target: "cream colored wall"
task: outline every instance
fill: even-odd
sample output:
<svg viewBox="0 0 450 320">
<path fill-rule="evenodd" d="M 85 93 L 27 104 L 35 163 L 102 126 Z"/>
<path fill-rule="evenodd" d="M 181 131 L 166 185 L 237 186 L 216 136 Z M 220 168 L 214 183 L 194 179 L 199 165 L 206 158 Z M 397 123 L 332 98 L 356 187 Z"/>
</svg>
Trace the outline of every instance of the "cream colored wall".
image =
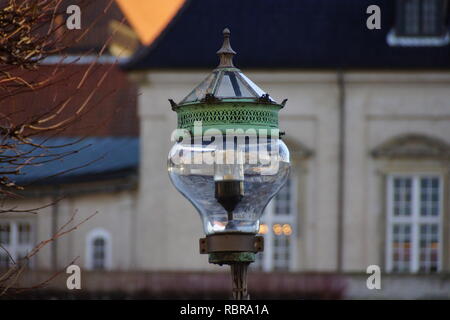
<svg viewBox="0 0 450 320">
<path fill-rule="evenodd" d="M 110 233 L 111 237 L 112 254 L 111 269 L 118 270 L 127 270 L 135 268 L 135 260 L 134 244 L 135 238 L 134 225 L 136 209 L 135 204 L 135 197 L 136 193 L 132 190 L 112 193 L 99 193 L 68 198 L 61 206 L 61 218 L 58 224 L 61 225 L 68 220 L 73 212 L 76 212 L 76 221 L 81 221 L 93 214 L 96 213 L 93 217 L 81 225 L 79 229 L 65 237 L 59 241 L 58 248 L 58 263 L 60 267 L 67 265 L 67 262 L 74 257 L 79 257 L 76 261 L 82 268 L 86 267 L 86 240 L 89 232 L 97 228 L 101 228 Z"/>
<path fill-rule="evenodd" d="M 411 132 L 428 134 L 450 142 L 450 74 L 425 72 L 410 73 L 370 72 L 344 73 L 344 81 L 347 114 L 346 119 L 345 179 L 346 183 L 343 239 L 344 247 L 343 271 L 364 271 L 369 264 L 382 264 L 384 224 L 384 217 L 379 176 L 376 169 L 376 163 L 369 155 L 369 151 L 379 144 L 399 134 Z M 337 267 L 337 203 L 339 108 L 339 96 L 338 77 L 335 72 L 259 72 L 245 72 L 251 79 L 278 101 L 288 97 L 288 105 L 280 114 L 280 128 L 286 131 L 287 139 L 302 144 L 313 151 L 314 155 L 307 160 L 302 171 L 304 193 L 299 199 L 300 217 L 297 270 L 334 271 Z M 139 106 L 141 121 L 141 165 L 137 225 L 137 259 L 139 268 L 155 270 L 211 269 L 206 257 L 198 254 L 198 240 L 202 235 L 200 219 L 191 204 L 178 193 L 170 183 L 166 171 L 166 156 L 171 146 L 170 134 L 176 126 L 176 114 L 171 110 L 167 98 L 179 101 L 193 89 L 210 71 L 206 70 L 201 72 L 159 71 L 133 74 L 134 78 L 141 84 Z"/>
<path fill-rule="evenodd" d="M 299 213 L 302 223 L 299 227 L 297 247 L 299 251 L 297 265 L 299 270 L 307 270 L 328 271 L 336 269 L 337 205 L 337 172 L 338 155 L 336 147 L 338 143 L 338 89 L 335 74 L 329 73 L 259 73 L 245 73 L 264 90 L 268 91 L 277 102 L 285 98 L 289 99 L 287 105 L 280 113 L 280 129 L 286 132 L 286 138 L 293 142 L 291 146 L 291 153 L 296 154 L 295 142 L 300 143 L 314 152 L 313 156 L 305 162 L 305 168 L 306 172 L 300 177 L 307 180 L 300 184 L 306 194 L 298 199 L 303 199 L 305 203 L 299 203 L 298 208 L 304 211 Z"/>
<path fill-rule="evenodd" d="M 0 220 L 23 219 L 31 222 L 33 227 L 33 237 L 36 244 L 52 237 L 52 210 L 57 210 L 59 227 L 67 223 L 74 212 L 76 212 L 74 221 L 67 226 L 69 229 L 95 212 L 99 212 L 75 230 L 56 240 L 58 269 L 64 268 L 76 258 L 75 263 L 85 269 L 86 237 L 89 232 L 96 228 L 103 228 L 111 234 L 112 240 L 112 269 L 121 270 L 134 269 L 136 265 L 135 260 L 134 242 L 136 238 L 133 224 L 136 211 L 135 205 L 136 201 L 136 191 L 123 191 L 113 193 L 96 193 L 89 195 L 72 196 L 59 201 L 57 205 L 39 210 L 37 214 L 17 214 L 1 215 Z M 43 247 L 32 263 L 35 269 L 52 269 L 51 243 Z M 23 209 L 35 208 L 52 203 L 51 198 L 33 198 L 16 202 L 8 202 L 3 205 L 4 209 L 11 205 Z"/>
<path fill-rule="evenodd" d="M 346 180 L 345 216 L 344 261 L 344 270 L 353 271 L 361 271 L 371 264 L 383 265 L 384 253 L 385 217 L 383 203 L 383 176 L 390 171 L 400 169 L 414 171 L 444 171 L 449 169 L 449 163 L 444 164 L 436 162 L 413 161 L 413 165 L 397 164 L 396 168 L 371 158 L 369 152 L 378 145 L 398 135 L 413 133 L 438 138 L 450 144 L 450 73 L 424 73 L 406 73 L 402 74 L 390 73 L 376 75 L 360 73 L 349 74 L 346 78 L 347 86 L 347 109 L 349 114 L 347 119 Z M 448 208 L 444 208 L 444 214 L 449 215 Z"/>
</svg>

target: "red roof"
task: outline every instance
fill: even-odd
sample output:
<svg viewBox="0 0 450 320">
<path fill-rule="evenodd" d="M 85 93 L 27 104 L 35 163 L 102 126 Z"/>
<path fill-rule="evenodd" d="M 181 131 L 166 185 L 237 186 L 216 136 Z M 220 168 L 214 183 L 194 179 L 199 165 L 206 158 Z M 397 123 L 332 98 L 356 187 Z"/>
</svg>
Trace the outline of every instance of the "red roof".
<svg viewBox="0 0 450 320">
<path fill-rule="evenodd" d="M 66 106 L 59 115 L 47 123 L 38 125 L 43 128 L 74 116 L 79 109 L 85 104 L 80 117 L 58 135 L 63 136 L 139 136 L 139 131 L 137 113 L 137 88 L 117 66 L 110 64 L 96 65 L 88 72 L 90 65 L 74 64 L 60 66 L 52 65 L 44 66 L 38 71 L 28 71 L 23 73 L 22 77 L 28 80 L 42 80 L 50 78 L 53 71 L 57 73 L 52 85 L 46 88 L 14 95 L 3 100 L 5 92 L 1 92 L 2 110 L 3 115 L 9 115 L 14 124 L 28 120 L 37 115 L 42 115 L 51 110 L 53 115 L 68 99 L 70 99 Z M 80 82 L 84 77 L 85 81 L 80 85 Z"/>
</svg>

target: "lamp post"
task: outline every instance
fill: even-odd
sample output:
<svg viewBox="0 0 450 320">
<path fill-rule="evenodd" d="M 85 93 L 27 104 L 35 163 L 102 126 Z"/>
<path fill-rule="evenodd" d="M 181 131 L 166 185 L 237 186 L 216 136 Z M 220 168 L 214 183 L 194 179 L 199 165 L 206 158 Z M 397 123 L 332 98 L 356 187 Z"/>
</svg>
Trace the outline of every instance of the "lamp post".
<svg viewBox="0 0 450 320">
<path fill-rule="evenodd" d="M 231 267 L 234 299 L 242 300 L 249 299 L 246 282 L 248 265 L 255 260 L 255 254 L 263 249 L 263 238 L 257 235 L 259 228 L 259 220 L 267 204 L 286 182 L 290 169 L 289 150 L 281 139 L 278 124 L 278 112 L 284 106 L 286 99 L 280 105 L 243 74 L 233 63 L 234 52 L 230 44 L 230 31 L 225 28 L 223 45 L 217 52 L 220 58 L 220 64 L 191 93 L 178 104 L 169 99 L 173 110 L 177 113 L 178 125 L 171 138 L 176 142 L 169 153 L 168 166 L 169 177 L 174 185 L 194 206 L 200 214 L 206 236 L 200 240 L 200 253 L 209 254 L 209 262 L 220 265 L 227 264 Z"/>
</svg>

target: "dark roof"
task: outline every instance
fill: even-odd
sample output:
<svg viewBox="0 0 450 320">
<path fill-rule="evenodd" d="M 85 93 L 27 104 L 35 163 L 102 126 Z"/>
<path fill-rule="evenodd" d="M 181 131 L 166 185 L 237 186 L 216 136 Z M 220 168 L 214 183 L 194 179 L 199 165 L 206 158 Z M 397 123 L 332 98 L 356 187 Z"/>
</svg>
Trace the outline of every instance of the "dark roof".
<svg viewBox="0 0 450 320">
<path fill-rule="evenodd" d="M 139 162 L 139 139 L 132 137 L 86 138 L 81 140 L 73 138 L 56 138 L 43 140 L 43 144 L 48 147 L 53 146 L 59 146 L 51 150 L 51 148 L 44 152 L 41 150 L 33 151 L 33 155 L 44 155 L 43 158 L 36 158 L 31 161 L 35 164 L 24 166 L 21 170 L 21 175 L 9 177 L 18 185 L 49 185 L 79 182 L 92 182 L 110 179 L 117 179 L 136 174 Z M 25 145 L 20 148 L 20 152 L 31 150 L 30 145 Z M 38 164 L 36 163 L 50 160 L 46 163 Z"/>
<path fill-rule="evenodd" d="M 234 60 L 237 67 L 250 68 L 318 68 L 322 69 L 337 68 L 364 69 L 437 69 L 450 68 L 450 46 L 436 47 L 392 47 L 387 44 L 387 35 L 394 25 L 395 11 L 395 1 L 390 0 L 217 0 L 189 0 L 178 14 L 156 41 L 149 47 L 143 48 L 127 63 L 122 66 L 126 69 L 135 70 L 158 68 L 213 68 L 219 63 L 215 53 L 221 46 L 223 27 L 229 27 L 231 31 L 231 43 L 234 50 L 238 53 Z M 368 30 L 365 22 L 369 16 L 366 12 L 368 5 L 378 5 L 381 9 L 381 30 Z"/>
</svg>

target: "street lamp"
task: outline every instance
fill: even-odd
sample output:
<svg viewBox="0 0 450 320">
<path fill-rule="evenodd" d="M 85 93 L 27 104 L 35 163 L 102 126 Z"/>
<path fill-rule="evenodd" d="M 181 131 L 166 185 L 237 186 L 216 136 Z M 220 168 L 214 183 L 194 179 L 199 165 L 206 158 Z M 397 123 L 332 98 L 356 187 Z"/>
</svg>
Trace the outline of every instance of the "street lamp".
<svg viewBox="0 0 450 320">
<path fill-rule="evenodd" d="M 233 278 L 233 295 L 235 299 L 248 299 L 246 277 L 248 265 L 255 260 L 255 253 L 263 250 L 263 237 L 257 236 L 260 218 L 267 204 L 286 182 L 290 169 L 289 150 L 280 138 L 278 123 L 278 112 L 284 105 L 286 100 L 278 104 L 233 65 L 234 52 L 230 45 L 230 31 L 225 28 L 223 45 L 217 52 L 220 58 L 220 65 L 185 98 L 178 104 L 169 99 L 173 110 L 177 113 L 178 125 L 171 138 L 176 142 L 169 153 L 168 170 L 170 178 L 175 187 L 193 204 L 200 214 L 206 236 L 200 240 L 200 252 L 209 254 L 209 263 L 230 264 Z"/>
</svg>

